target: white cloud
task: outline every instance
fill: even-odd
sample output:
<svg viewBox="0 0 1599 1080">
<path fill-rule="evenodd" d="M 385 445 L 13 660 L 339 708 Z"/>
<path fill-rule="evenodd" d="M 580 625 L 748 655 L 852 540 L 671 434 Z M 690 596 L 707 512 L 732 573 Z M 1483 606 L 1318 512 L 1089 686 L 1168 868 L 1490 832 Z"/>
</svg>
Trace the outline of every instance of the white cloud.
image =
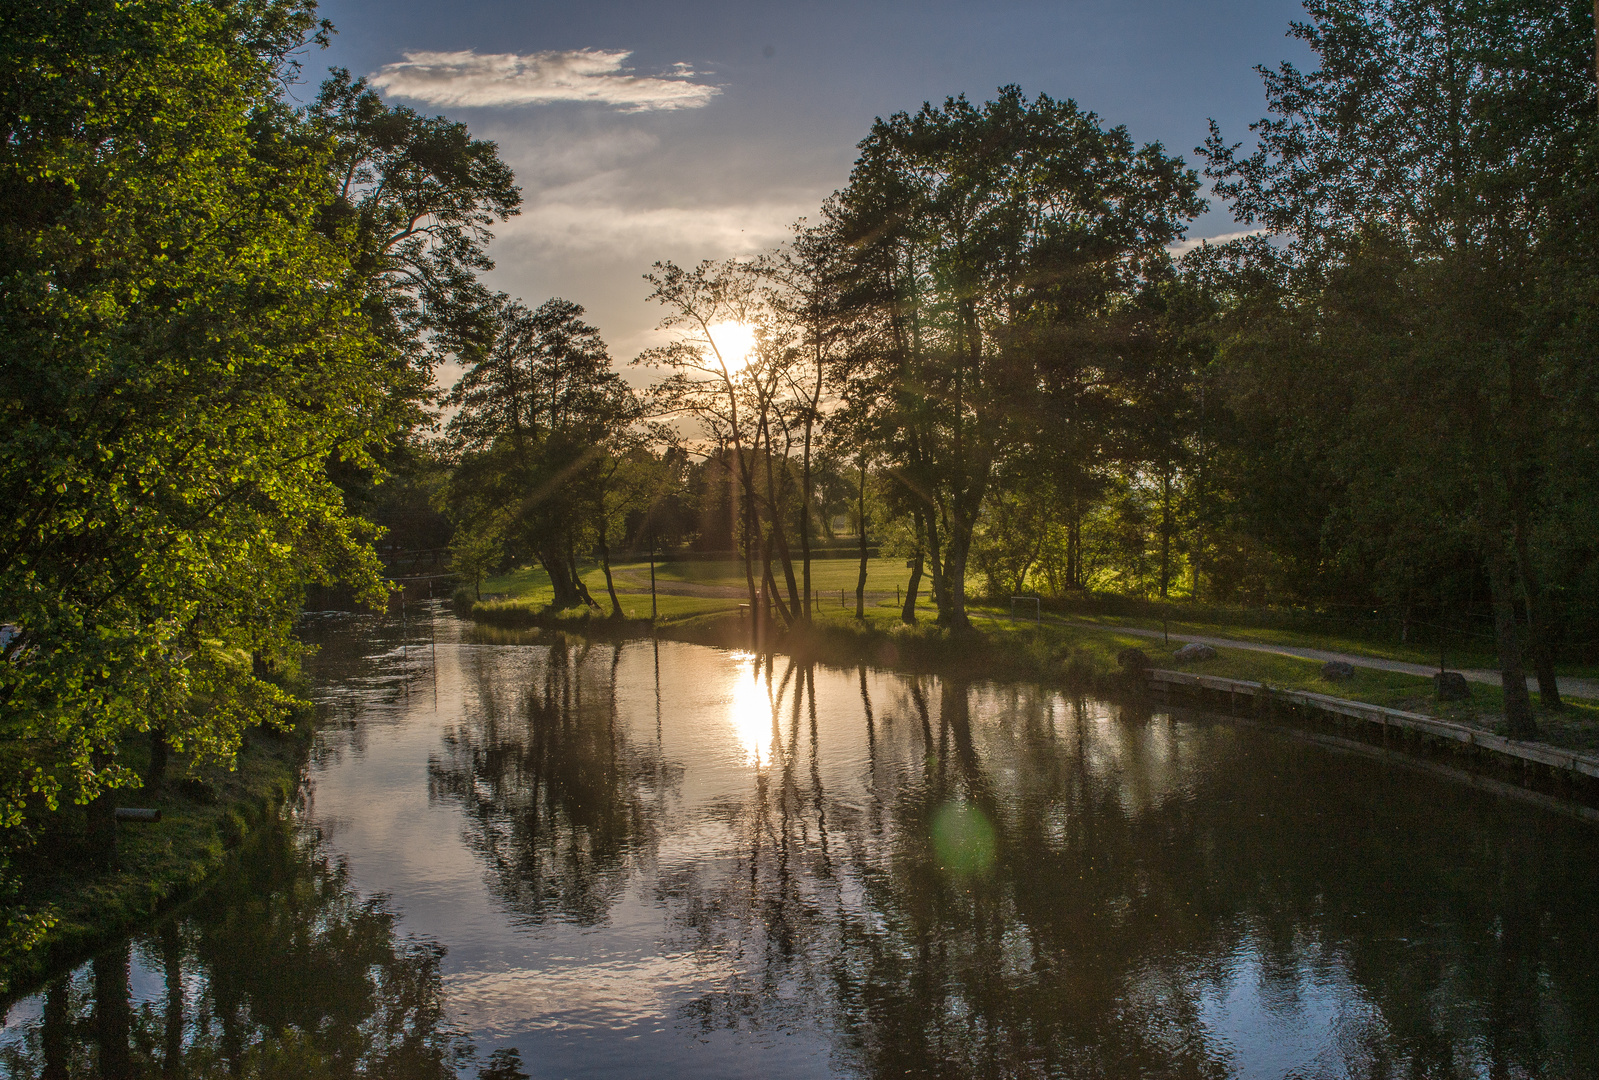
<svg viewBox="0 0 1599 1080">
<path fill-rule="evenodd" d="M 1216 246 L 1222 245 L 1234 240 L 1256 235 L 1268 234 L 1268 230 L 1261 228 L 1225 233 L 1210 237 L 1185 239 L 1168 245 L 1166 249 L 1175 259 L 1205 244 Z"/>
<path fill-rule="evenodd" d="M 707 207 L 632 206 L 577 199 L 568 200 L 557 197 L 536 202 L 498 231 L 503 241 L 576 254 L 636 255 L 646 267 L 653 259 L 723 258 L 753 253 L 785 241 L 796 218 L 816 211 L 812 203 L 771 202 Z"/>
<path fill-rule="evenodd" d="M 597 102 L 630 112 L 704 107 L 721 89 L 688 80 L 696 74 L 687 64 L 674 64 L 671 72 L 661 77 L 637 76 L 622 66 L 630 51 L 586 49 L 526 54 L 478 54 L 474 51 L 450 52 L 407 52 L 403 62 L 388 64 L 369 77 L 371 84 L 394 95 L 446 106 L 499 106 L 564 102 Z"/>
</svg>

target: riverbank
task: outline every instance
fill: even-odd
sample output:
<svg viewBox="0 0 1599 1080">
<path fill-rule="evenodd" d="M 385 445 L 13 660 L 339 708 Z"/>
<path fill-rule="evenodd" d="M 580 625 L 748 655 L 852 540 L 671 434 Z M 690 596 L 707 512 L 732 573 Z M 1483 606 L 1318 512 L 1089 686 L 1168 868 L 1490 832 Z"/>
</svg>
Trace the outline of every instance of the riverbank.
<svg viewBox="0 0 1599 1080">
<path fill-rule="evenodd" d="M 1492 735 L 1504 735 L 1502 689 L 1473 683 L 1467 701 L 1439 702 L 1431 677 L 1357 666 L 1347 678 L 1328 679 L 1323 662 L 1258 649 L 1217 647 L 1213 657 L 1176 666 L 1170 654 L 1182 641 L 1162 642 L 1132 628 L 1046 618 L 1039 621 L 981 607 L 972 611 L 973 633 L 956 636 L 933 625 L 930 614 L 913 627 L 900 622 L 897 609 L 883 604 L 867 606 L 865 621 L 854 619 L 852 607 L 818 606 L 813 624 L 787 632 L 774 631 L 767 648 L 833 664 L 870 663 L 880 667 L 958 674 L 979 678 L 1028 679 L 1082 692 L 1113 693 L 1128 686 L 1118 657 L 1129 648 L 1144 652 L 1154 667 L 1177 667 L 1197 675 L 1263 684 L 1280 690 L 1316 694 L 1435 718 Z M 749 619 L 722 599 L 663 595 L 653 631 L 663 638 L 730 648 L 752 648 Z M 523 628 L 538 627 L 610 636 L 651 633 L 652 623 L 646 619 L 612 620 L 575 611 L 550 613 L 536 597 L 458 604 L 460 613 L 487 625 Z M 1572 700 L 1559 712 L 1538 711 L 1540 741 L 1557 749 L 1590 753 L 1599 750 L 1599 703 Z"/>
<path fill-rule="evenodd" d="M 21 884 L 13 902 L 21 911 L 47 911 L 56 922 L 32 949 L 0 966 L 0 1000 L 12 997 L 53 972 L 78 963 L 105 945 L 191 898 L 221 869 L 246 838 L 277 816 L 298 793 L 312 728 L 308 719 L 288 734 L 252 730 L 233 770 L 212 766 L 185 771 L 181 760 L 171 763 L 168 780 L 157 793 L 129 789 L 119 794 L 119 804 L 159 809 L 162 820 L 152 823 L 118 823 L 118 864 L 113 870 L 96 867 L 87 850 L 85 808 L 68 805 L 46 825 L 30 849 L 16 859 L 11 869 Z"/>
<path fill-rule="evenodd" d="M 1108 594 L 1083 594 L 1041 602 L 1043 623 L 1063 622 L 1170 636 L 1175 639 L 1226 638 L 1242 643 L 1358 656 L 1372 667 L 1387 661 L 1435 670 L 1440 657 L 1439 642 L 1421 635 L 1427 627 L 1416 626 L 1413 633 L 1379 620 L 1284 609 L 1138 598 Z M 743 564 L 735 560 L 658 563 L 655 569 L 660 615 L 665 618 L 733 611 L 747 598 Z M 831 559 L 814 564 L 812 581 L 822 613 L 853 612 L 858 561 Z M 503 603 L 542 606 L 553 597 L 546 575 L 535 566 L 484 579 L 481 592 Z M 868 608 L 897 613 L 909 572 L 901 559 L 869 559 L 866 595 Z M 611 569 L 625 615 L 642 619 L 650 614 L 651 573 L 648 563 L 618 561 Z M 1454 628 L 1445 635 L 1446 663 L 1451 670 L 1491 669 L 1497 663 L 1490 636 Z M 1563 679 L 1599 680 L 1599 664 L 1570 657 L 1555 666 Z M 597 567 L 585 567 L 582 575 L 594 597 L 606 605 L 603 574 Z M 975 615 L 1009 616 L 1009 604 L 990 605 L 974 598 L 970 602 Z M 936 614 L 925 594 L 918 611 L 929 620 Z M 1017 614 L 1032 614 L 1030 598 L 1020 601 Z M 1576 693 L 1579 698 L 1599 695 Z"/>
</svg>

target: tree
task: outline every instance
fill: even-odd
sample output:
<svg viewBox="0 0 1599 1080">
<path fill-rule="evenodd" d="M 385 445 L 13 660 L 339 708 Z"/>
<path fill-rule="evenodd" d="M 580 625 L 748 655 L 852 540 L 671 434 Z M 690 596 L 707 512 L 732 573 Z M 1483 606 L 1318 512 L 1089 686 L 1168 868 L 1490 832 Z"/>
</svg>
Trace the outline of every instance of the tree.
<svg viewBox="0 0 1599 1080">
<path fill-rule="evenodd" d="M 797 357 L 783 368 L 783 376 L 792 395 L 801 432 L 801 478 L 797 526 L 802 562 L 802 605 L 799 616 L 810 621 L 812 599 L 811 531 L 815 500 L 814 454 L 816 434 L 822 421 L 824 392 L 829 389 L 829 375 L 842 358 L 839 351 L 848 336 L 842 309 L 842 287 L 846 271 L 846 256 L 836 231 L 825 226 L 807 227 L 799 223 L 791 246 L 776 253 L 763 269 L 775 285 L 772 301 L 778 315 L 797 329 Z"/>
<path fill-rule="evenodd" d="M 1165 260 L 1164 246 L 1182 234 L 1183 224 L 1201 210 L 1197 177 L 1156 143 L 1137 148 L 1124 128 L 1104 129 L 1095 115 L 1042 95 L 1029 102 L 1017 87 L 1004 87 L 995 101 L 976 107 L 961 97 L 874 123 L 846 189 L 829 209 L 833 227 L 851 252 L 853 349 L 838 375 L 849 424 L 884 449 L 896 480 L 922 500 L 918 533 L 926 537 L 941 621 L 966 629 L 965 582 L 974 531 L 996 466 L 1008 458 L 1040 421 L 1029 413 L 1050 361 L 1036 341 L 1037 322 L 1095 312 Z M 1076 287 L 1070 314 L 1060 301 Z"/>
<path fill-rule="evenodd" d="M 771 326 L 753 268 L 735 261 L 720 265 L 704 262 L 687 271 L 670 262 L 660 263 L 644 278 L 654 287 L 649 299 L 662 305 L 666 312 L 657 328 L 673 335 L 671 342 L 644 351 L 634 362 L 670 372 L 652 391 L 659 414 L 691 416 L 702 426 L 704 435 L 728 452 L 742 506 L 733 508 L 735 540 L 742 525 L 746 584 L 753 618 L 759 610 L 754 564 L 759 544 L 755 454 L 761 435 L 760 417 L 750 415 L 748 366 L 740 368 L 738 358 L 728 355 L 713 328 Z"/>
<path fill-rule="evenodd" d="M 1489 579 L 1509 726 L 1521 738 L 1535 733 L 1521 655 L 1527 630 L 1545 704 L 1559 704 L 1553 673 L 1553 615 L 1535 543 L 1551 510 L 1549 484 L 1560 472 L 1554 439 L 1569 401 L 1558 378 L 1579 282 L 1593 274 L 1569 256 L 1592 248 L 1594 119 L 1586 70 L 1586 6 L 1548 0 L 1532 5 L 1494 0 L 1313 0 L 1293 32 L 1319 54 L 1318 70 L 1261 69 L 1273 116 L 1252 126 L 1260 145 L 1245 156 L 1215 128 L 1203 149 L 1219 195 L 1231 199 L 1238 219 L 1290 236 L 1307 336 L 1302 352 L 1350 403 L 1348 428 L 1374 452 L 1341 461 L 1356 515 L 1380 516 L 1390 477 L 1406 477 L 1419 511 L 1470 531 Z"/>
<path fill-rule="evenodd" d="M 308 2 L 186 4 L 180 0 L 143 0 L 119 5 L 72 2 L 14 8 L 0 46 L 0 284 L 0 340 L 6 341 L 0 481 L 6 507 L 0 570 L 0 617 L 17 628 L 1 662 L 0 821 L 15 826 L 29 806 L 93 800 L 106 838 L 107 790 L 137 781 L 116 759 L 125 736 L 155 726 L 174 749 L 227 757 L 247 725 L 280 719 L 290 702 L 272 676 L 294 662 L 292 623 L 303 583 L 341 578 L 370 594 L 380 585 L 368 527 L 350 514 L 328 473 L 330 461 L 370 467 L 399 378 L 394 354 L 374 331 L 351 249 L 322 227 L 330 162 L 322 142 L 278 97 L 292 54 L 317 28 Z"/>
<path fill-rule="evenodd" d="M 603 498 L 615 471 L 616 443 L 639 418 L 638 402 L 614 370 L 598 329 L 582 321 L 582 306 L 554 298 L 533 310 L 501 293 L 479 312 L 476 326 L 463 335 L 461 357 L 467 368 L 445 400 L 458 408 L 446 431 L 456 460 L 448 497 L 460 522 L 473 533 L 498 533 L 537 557 L 551 579 L 556 608 L 595 604 L 577 571 L 577 551 L 592 535 L 601 549 L 609 579 L 607 528 L 612 511 Z"/>
<path fill-rule="evenodd" d="M 377 468 L 336 467 L 334 475 L 351 503 L 404 540 L 415 540 L 404 519 L 428 512 L 409 481 L 430 465 L 421 434 L 433 427 L 426 407 L 431 403 L 433 374 L 440 361 L 455 357 L 489 298 L 477 275 L 494 267 L 486 251 L 493 225 L 520 212 L 520 193 L 494 142 L 473 138 L 466 124 L 388 104 L 346 70 L 334 69 L 305 113 L 311 134 L 329 148 L 326 201 L 321 213 L 321 228 L 352 250 L 355 273 L 366 285 L 362 308 L 389 349 L 392 384 L 383 425 L 396 436 L 389 451 L 376 454 Z M 391 476 L 400 478 L 399 493 L 383 482 Z"/>
</svg>

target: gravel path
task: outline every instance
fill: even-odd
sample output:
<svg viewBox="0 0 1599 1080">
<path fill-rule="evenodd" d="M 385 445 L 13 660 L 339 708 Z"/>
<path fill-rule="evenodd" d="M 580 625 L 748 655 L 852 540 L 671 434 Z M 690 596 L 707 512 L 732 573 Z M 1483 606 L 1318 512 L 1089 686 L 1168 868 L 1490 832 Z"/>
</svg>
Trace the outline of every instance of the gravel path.
<svg viewBox="0 0 1599 1080">
<path fill-rule="evenodd" d="M 1174 633 L 1169 636 L 1174 643 L 1195 642 L 1211 646 L 1270 653 L 1323 662 L 1342 661 L 1357 667 L 1397 672 L 1427 677 L 1436 674 L 1438 668 L 1427 665 L 1311 648 L 1279 645 L 1210 636 Z M 1591 700 L 1599 699 L 1599 679 L 1559 676 L 1557 680 L 1561 694 Z M 1499 671 L 1481 669 L 1464 669 L 1460 672 L 1469 681 L 1497 686 L 1503 685 Z M 1163 631 L 1127 626 L 1108 626 L 1093 624 L 1102 628 L 1148 638 L 1163 638 Z"/>
</svg>

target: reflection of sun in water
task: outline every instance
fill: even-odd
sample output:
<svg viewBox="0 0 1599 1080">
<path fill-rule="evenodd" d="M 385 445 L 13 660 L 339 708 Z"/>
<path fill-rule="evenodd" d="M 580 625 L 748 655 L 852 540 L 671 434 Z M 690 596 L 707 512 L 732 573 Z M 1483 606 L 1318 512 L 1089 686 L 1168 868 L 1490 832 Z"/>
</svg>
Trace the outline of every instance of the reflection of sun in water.
<svg viewBox="0 0 1599 1080">
<path fill-rule="evenodd" d="M 710 358 L 714 364 L 717 352 L 731 374 L 740 370 L 750 361 L 756 342 L 756 329 L 749 324 L 733 321 L 712 324 L 708 329 L 715 348 Z"/>
<path fill-rule="evenodd" d="M 749 654 L 737 654 L 740 661 L 736 670 L 729 709 L 729 719 L 736 735 L 744 749 L 747 763 L 759 766 L 769 764 L 772 759 L 773 742 L 772 725 L 772 707 L 765 678 L 761 678 L 756 658 Z"/>
</svg>

